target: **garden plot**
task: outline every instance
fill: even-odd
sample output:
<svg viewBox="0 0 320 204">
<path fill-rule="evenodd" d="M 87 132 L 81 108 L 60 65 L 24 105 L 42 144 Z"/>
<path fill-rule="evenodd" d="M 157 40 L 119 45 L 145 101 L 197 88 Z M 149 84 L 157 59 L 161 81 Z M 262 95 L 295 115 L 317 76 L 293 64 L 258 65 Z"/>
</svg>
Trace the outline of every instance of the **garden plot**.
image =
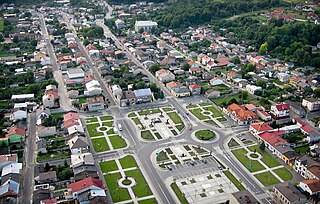
<svg viewBox="0 0 320 204">
<path fill-rule="evenodd" d="M 99 117 L 89 118 L 86 119 L 86 123 L 87 131 L 91 139 L 92 144 L 95 151 L 96 152 L 102 152 L 117 149 L 125 148 L 127 145 L 125 139 L 120 136 L 115 132 L 114 128 L 114 124 L 113 117 L 111 116 L 97 116 Z"/>
<path fill-rule="evenodd" d="M 153 109 L 148 110 L 134 111 L 128 114 L 131 119 L 141 130 L 141 135 L 142 139 L 149 140 L 157 140 L 172 137 L 178 135 L 185 127 L 184 123 L 178 113 L 170 107 L 163 108 L 159 108 Z"/>
</svg>

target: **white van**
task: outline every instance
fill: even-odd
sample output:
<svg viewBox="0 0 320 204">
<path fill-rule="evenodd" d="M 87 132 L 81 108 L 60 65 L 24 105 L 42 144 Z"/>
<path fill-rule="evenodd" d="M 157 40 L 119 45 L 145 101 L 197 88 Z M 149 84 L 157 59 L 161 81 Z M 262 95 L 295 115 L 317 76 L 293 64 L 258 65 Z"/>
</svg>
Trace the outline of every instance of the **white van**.
<svg viewBox="0 0 320 204">
<path fill-rule="evenodd" d="M 118 130 L 121 131 L 122 131 L 122 126 L 119 122 L 118 126 Z"/>
</svg>

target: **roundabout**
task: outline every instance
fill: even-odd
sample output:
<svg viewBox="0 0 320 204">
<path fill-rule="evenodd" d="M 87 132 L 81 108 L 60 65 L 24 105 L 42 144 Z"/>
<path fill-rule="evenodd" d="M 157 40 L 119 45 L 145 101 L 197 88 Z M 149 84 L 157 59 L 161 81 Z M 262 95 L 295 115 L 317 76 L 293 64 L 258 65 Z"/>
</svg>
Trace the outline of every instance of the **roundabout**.
<svg viewBox="0 0 320 204">
<path fill-rule="evenodd" d="M 194 131 L 191 135 L 192 139 L 198 142 L 203 143 L 211 143 L 215 141 L 219 138 L 219 135 L 214 131 L 207 129 L 201 129 Z"/>
</svg>

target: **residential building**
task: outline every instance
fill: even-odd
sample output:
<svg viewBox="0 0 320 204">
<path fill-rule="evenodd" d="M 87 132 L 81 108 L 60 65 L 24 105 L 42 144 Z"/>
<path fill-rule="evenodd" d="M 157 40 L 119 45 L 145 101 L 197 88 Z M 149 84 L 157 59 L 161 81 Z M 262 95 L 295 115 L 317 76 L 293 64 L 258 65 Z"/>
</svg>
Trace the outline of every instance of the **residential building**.
<svg viewBox="0 0 320 204">
<path fill-rule="evenodd" d="M 277 118 L 284 118 L 289 117 L 290 109 L 290 105 L 288 104 L 283 103 L 283 104 L 272 105 L 271 108 L 270 113 Z"/>
<path fill-rule="evenodd" d="M 42 153 L 44 154 L 48 152 L 47 149 L 47 143 L 45 139 L 39 139 L 36 141 L 37 147 L 37 149 L 38 153 Z"/>
<path fill-rule="evenodd" d="M 259 122 L 255 123 L 251 123 L 249 128 L 249 132 L 256 137 L 260 136 L 258 135 L 260 134 L 268 131 L 269 132 L 273 131 L 273 128 L 266 123 L 264 122 Z"/>
<path fill-rule="evenodd" d="M 233 193 L 230 194 L 229 204 L 260 204 L 260 202 L 247 190 L 244 190 L 240 191 Z"/>
<path fill-rule="evenodd" d="M 190 86 L 189 84 L 189 89 L 192 95 L 200 95 L 201 93 L 201 86 L 197 84 L 191 84 Z"/>
<path fill-rule="evenodd" d="M 115 22 L 116 28 L 119 29 L 123 29 L 125 26 L 125 22 L 123 20 L 117 19 Z"/>
<path fill-rule="evenodd" d="M 8 154 L 4 155 L 0 155 L 0 171 L 1 171 L 3 167 L 12 163 L 17 163 L 18 161 L 18 155 L 16 154 Z"/>
<path fill-rule="evenodd" d="M 280 82 L 288 82 L 290 79 L 290 75 L 289 74 L 280 72 L 280 73 L 277 74 L 277 76 Z"/>
<path fill-rule="evenodd" d="M 308 178 L 307 171 L 309 166 L 316 165 L 320 165 L 317 161 L 313 160 L 312 158 L 305 154 L 305 155 L 299 157 L 295 160 L 295 164 L 294 167 L 295 171 L 301 175 L 302 177 L 307 178 Z"/>
<path fill-rule="evenodd" d="M 152 32 L 152 29 L 156 29 L 158 26 L 157 22 L 149 21 L 136 21 L 135 24 L 135 30 L 136 32 L 140 32 L 142 30 L 148 32 Z"/>
<path fill-rule="evenodd" d="M 248 110 L 243 106 L 233 103 L 226 108 L 223 109 L 224 112 L 234 121 L 239 125 L 247 125 L 255 122 L 258 118 L 258 116 L 254 113 L 252 111 Z"/>
<path fill-rule="evenodd" d="M 304 191 L 302 192 L 306 192 L 310 195 L 319 195 L 320 193 L 320 180 L 316 179 L 308 179 L 310 180 L 305 180 L 300 182 L 299 185 L 299 187 Z"/>
<path fill-rule="evenodd" d="M 294 169 L 294 166 L 296 158 L 300 156 L 299 154 L 294 151 L 290 151 L 283 153 L 281 159 L 292 169 Z"/>
<path fill-rule="evenodd" d="M 103 110 L 105 107 L 103 106 L 105 106 L 103 97 L 96 97 L 92 98 L 87 98 L 87 100 L 88 110 L 91 111 Z"/>
<path fill-rule="evenodd" d="M 84 79 L 85 75 L 84 71 L 80 68 L 69 68 L 67 71 L 68 80 L 66 81 L 72 81 L 78 83 L 82 83 Z"/>
<path fill-rule="evenodd" d="M 100 84 L 97 80 L 92 80 L 90 81 L 85 84 L 86 90 L 84 91 L 84 95 L 87 96 L 96 96 L 101 95 L 102 91 Z"/>
<path fill-rule="evenodd" d="M 55 106 L 55 104 L 59 98 L 58 92 L 54 91 L 48 91 L 50 92 L 46 92 L 43 96 L 42 99 L 44 109 L 45 108 L 54 108 Z"/>
<path fill-rule="evenodd" d="M 25 138 L 25 130 L 21 129 L 22 128 L 17 128 L 15 125 L 14 127 L 10 127 L 7 134 L 6 133 L 5 138 L 1 138 L 1 139 L 5 139 L 9 141 L 10 144 L 18 144 L 22 142 L 24 142 Z"/>
<path fill-rule="evenodd" d="M 57 134 L 56 126 L 47 127 L 43 126 L 38 126 L 37 129 L 38 136 L 41 138 L 43 137 L 47 137 L 52 136 Z"/>
<path fill-rule="evenodd" d="M 306 176 L 309 179 L 318 179 L 319 181 L 320 175 L 320 163 L 315 163 L 317 164 L 313 164 L 307 167 Z"/>
<path fill-rule="evenodd" d="M 274 154 L 280 158 L 282 157 L 282 153 L 278 151 L 277 146 L 281 145 L 285 145 L 288 144 L 287 141 L 281 138 L 281 135 L 283 135 L 286 133 L 283 131 L 274 131 L 272 132 L 266 132 L 262 133 L 259 135 L 259 139 L 265 143 L 266 148 L 267 148 Z"/>
<path fill-rule="evenodd" d="M 273 192 L 272 193 L 274 200 L 280 204 L 305 204 L 307 203 L 307 199 L 305 195 L 304 195 L 295 187 L 291 184 L 287 182 L 285 183 L 276 184 L 273 188 Z"/>
<path fill-rule="evenodd" d="M 104 186 L 102 181 L 101 180 L 90 177 L 83 179 L 74 183 L 69 184 L 67 187 L 71 195 L 70 198 L 74 200 L 77 200 L 79 203 L 88 202 L 96 197 L 106 197 L 105 187 Z"/>
<path fill-rule="evenodd" d="M 156 71 L 155 75 L 159 80 L 160 81 L 164 83 L 165 83 L 175 80 L 175 75 L 171 72 L 168 70 L 162 69 L 157 71 Z"/>
<path fill-rule="evenodd" d="M 181 83 L 179 82 L 172 82 L 174 81 L 167 83 L 166 86 L 168 88 L 172 95 L 176 96 L 177 97 L 185 97 L 190 96 L 190 92 L 188 88 Z"/>
<path fill-rule="evenodd" d="M 213 98 L 219 98 L 221 93 L 218 91 L 212 89 L 205 92 L 205 94 L 206 98 L 210 98 L 208 99 Z"/>
<path fill-rule="evenodd" d="M 218 78 L 212 78 L 210 81 L 210 85 L 215 86 L 223 84 L 223 80 L 222 80 Z"/>
<path fill-rule="evenodd" d="M 72 154 L 80 154 L 84 152 L 82 151 L 86 151 L 89 150 L 89 145 L 87 139 L 85 137 L 77 136 L 72 137 L 74 138 L 69 139 L 67 143 Z"/>
<path fill-rule="evenodd" d="M 36 110 L 36 114 L 37 120 L 36 124 L 39 125 L 41 125 L 43 120 L 49 118 L 49 117 L 51 114 L 51 113 L 50 109 L 46 108 L 40 108 Z"/>
<path fill-rule="evenodd" d="M 19 120 L 23 120 L 27 118 L 27 112 L 26 110 L 14 109 L 12 114 L 10 116 L 10 120 L 16 121 Z"/>
<path fill-rule="evenodd" d="M 58 180 L 57 177 L 56 171 L 50 171 L 48 172 L 40 173 L 39 176 L 35 177 L 35 179 L 39 184 L 52 183 L 57 181 Z"/>
<path fill-rule="evenodd" d="M 256 113 L 262 120 L 268 122 L 266 121 L 271 121 L 272 120 L 272 116 L 266 112 L 262 110 L 258 109 Z"/>
<path fill-rule="evenodd" d="M 132 105 L 136 104 L 137 97 L 135 95 L 133 91 L 124 91 L 122 95 L 121 94 L 120 103 L 120 107 L 123 107 Z"/>
<path fill-rule="evenodd" d="M 142 103 L 151 102 L 153 99 L 153 95 L 150 88 L 144 88 L 146 89 L 142 89 L 134 90 L 133 92 L 136 98 L 136 103 Z"/>
<path fill-rule="evenodd" d="M 262 90 L 262 87 L 248 84 L 247 86 L 246 84 L 246 89 L 250 94 L 254 95 L 256 91 Z"/>
<path fill-rule="evenodd" d="M 307 99 L 303 99 L 302 104 L 302 106 L 306 107 L 309 110 L 307 111 L 313 112 L 311 111 L 316 111 L 320 110 L 320 101 L 318 99 L 312 98 L 305 98 Z"/>
</svg>

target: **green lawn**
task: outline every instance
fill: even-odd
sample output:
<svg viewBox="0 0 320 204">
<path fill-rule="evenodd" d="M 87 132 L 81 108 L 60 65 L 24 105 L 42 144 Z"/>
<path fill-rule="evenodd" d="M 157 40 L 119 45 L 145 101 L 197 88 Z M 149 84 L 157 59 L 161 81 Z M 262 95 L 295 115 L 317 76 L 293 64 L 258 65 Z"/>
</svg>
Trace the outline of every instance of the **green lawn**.
<svg viewBox="0 0 320 204">
<path fill-rule="evenodd" d="M 110 148 L 107 143 L 106 139 L 103 137 L 104 138 L 99 138 L 91 139 L 92 144 L 94 148 L 95 152 L 101 152 L 110 150 Z"/>
<path fill-rule="evenodd" d="M 185 197 L 184 195 L 180 190 L 176 183 L 175 182 L 171 184 L 171 187 L 180 201 L 181 203 L 182 204 L 188 204 L 188 202 Z"/>
<path fill-rule="evenodd" d="M 119 202 L 131 199 L 130 194 L 129 196 L 128 190 L 124 188 L 120 188 L 118 185 L 118 180 L 122 178 L 120 174 L 121 173 L 116 173 L 112 174 L 108 174 L 104 175 L 105 180 L 107 184 L 113 202 Z"/>
<path fill-rule="evenodd" d="M 268 171 L 269 172 L 266 172 L 254 175 L 264 186 L 268 186 L 273 185 L 281 182 L 273 175 L 273 174 Z"/>
<path fill-rule="evenodd" d="M 258 162 L 259 161 L 253 160 L 251 161 L 250 159 L 246 157 L 246 155 L 247 151 L 244 149 L 236 149 L 238 150 L 233 150 L 232 152 L 235 156 L 250 172 L 254 172 L 262 170 L 266 169 Z"/>
<path fill-rule="evenodd" d="M 146 131 L 141 131 L 141 136 L 143 139 L 150 140 L 154 140 L 154 136 L 152 134 L 149 130 L 144 130 Z"/>
<path fill-rule="evenodd" d="M 70 151 L 64 151 L 60 152 L 52 152 L 44 154 L 40 153 L 38 153 L 37 157 L 37 161 L 39 162 L 47 160 L 56 159 L 60 159 L 69 158 L 71 154 Z"/>
<path fill-rule="evenodd" d="M 201 111 L 203 111 L 199 108 L 197 109 L 193 109 L 189 111 L 194 115 L 200 120 L 209 119 L 209 117 L 207 116 L 202 115 Z"/>
<path fill-rule="evenodd" d="M 135 157 L 128 155 L 130 156 L 127 156 L 123 158 L 119 159 L 119 161 L 123 169 L 135 167 L 137 167 L 137 164 L 134 158 Z"/>
<path fill-rule="evenodd" d="M 198 104 L 203 107 L 205 106 L 209 106 L 213 104 L 210 103 L 200 103 L 202 104 Z"/>
<path fill-rule="evenodd" d="M 0 107 L 6 107 L 10 104 L 8 102 L 0 102 Z M 1 19 L 0 21 L 1 23 Z"/>
<path fill-rule="evenodd" d="M 118 167 L 115 161 L 113 160 L 109 161 L 100 162 L 99 164 L 102 172 L 105 173 L 112 171 L 114 171 L 118 170 Z"/>
<path fill-rule="evenodd" d="M 114 129 L 115 128 L 111 128 L 108 132 L 107 130 L 107 135 L 115 134 Z"/>
<path fill-rule="evenodd" d="M 53 118 L 57 119 L 63 117 L 63 114 L 64 116 L 65 112 L 60 112 L 62 113 L 57 113 L 51 114 Z"/>
<path fill-rule="evenodd" d="M 89 123 L 98 122 L 98 119 L 95 117 L 91 117 L 93 118 L 86 118 L 86 122 Z"/>
<path fill-rule="evenodd" d="M 274 174 L 275 172 L 282 180 L 287 181 L 291 180 L 293 177 L 292 173 L 287 169 L 284 167 L 279 169 L 273 170 Z"/>
<path fill-rule="evenodd" d="M 79 104 L 83 104 L 87 102 L 86 98 L 78 98 Z"/>
<path fill-rule="evenodd" d="M 114 149 L 118 149 L 123 148 L 127 146 L 126 141 L 122 138 L 120 136 L 116 135 L 117 136 L 109 136 L 110 142 L 111 142 Z"/>
<path fill-rule="evenodd" d="M 271 168 L 274 167 L 279 166 L 280 164 L 275 158 L 271 156 L 268 152 L 260 150 L 259 146 L 257 145 L 253 146 L 248 147 L 248 149 L 252 151 L 254 151 L 255 150 L 262 155 L 262 159 L 261 159 L 267 166 Z"/>
<path fill-rule="evenodd" d="M 181 132 L 185 126 L 183 123 L 179 125 L 176 125 L 176 128 Z"/>
<path fill-rule="evenodd" d="M 168 108 L 164 108 L 162 109 L 166 112 L 173 111 L 173 108 L 166 107 Z"/>
<path fill-rule="evenodd" d="M 2 19 L 0 19 L 0 32 L 3 32 L 4 28 L 4 20 Z"/>
<path fill-rule="evenodd" d="M 177 124 L 183 123 L 183 122 L 179 115 L 175 112 L 169 112 L 171 113 L 167 113 L 167 114 L 174 123 Z"/>
<path fill-rule="evenodd" d="M 113 120 L 113 116 L 101 116 L 100 119 L 101 121 L 112 120 Z"/>
<path fill-rule="evenodd" d="M 135 112 L 132 112 L 128 114 L 128 117 L 136 117 L 137 116 Z"/>
<path fill-rule="evenodd" d="M 219 117 L 221 118 L 218 118 L 216 119 L 220 122 L 224 122 L 228 120 L 224 117 Z"/>
<path fill-rule="evenodd" d="M 210 130 L 200 130 L 196 132 L 195 135 L 198 139 L 203 140 L 211 140 L 215 138 L 216 136 L 214 132 Z"/>
<path fill-rule="evenodd" d="M 233 98 L 234 98 L 239 102 L 241 101 L 240 98 L 241 93 L 237 93 L 239 94 L 225 96 L 223 97 L 211 99 L 209 99 L 217 105 L 221 107 L 225 105 L 223 104 L 226 103 L 226 104 L 230 102 L 229 101 Z M 248 96 L 248 98 L 242 102 L 246 103 L 252 100 L 252 97 Z"/>
<path fill-rule="evenodd" d="M 143 110 L 138 112 L 139 115 L 145 115 L 157 113 L 161 113 L 160 109 L 154 109 L 150 110 Z"/>
<path fill-rule="evenodd" d="M 240 145 L 232 138 L 229 142 L 228 145 L 228 147 L 235 147 Z"/>
<path fill-rule="evenodd" d="M 199 107 L 195 104 L 190 104 L 192 105 L 188 105 L 186 108 L 188 109 L 195 108 Z"/>
<path fill-rule="evenodd" d="M 223 116 L 220 111 L 215 108 L 216 107 L 210 106 L 209 107 L 205 107 L 204 109 L 209 111 L 212 112 L 213 116 L 214 117 L 218 117 Z"/>
<path fill-rule="evenodd" d="M 245 190 L 244 186 L 239 182 L 239 180 L 235 178 L 233 174 L 229 171 L 224 171 L 224 173 L 229 179 L 238 189 L 240 191 Z"/>
<path fill-rule="evenodd" d="M 87 131 L 88 131 L 90 137 L 104 136 L 103 135 L 103 133 L 101 132 L 99 132 L 95 129 L 101 125 L 97 124 L 90 124 L 85 127 L 87 127 Z"/>
<path fill-rule="evenodd" d="M 142 127 L 142 124 L 140 120 L 138 119 L 140 118 L 131 118 L 137 126 L 138 125 L 140 124 Z"/>
<path fill-rule="evenodd" d="M 138 197 L 138 198 L 152 195 L 152 192 L 149 187 L 144 177 L 139 169 L 134 169 L 136 170 L 127 171 L 125 172 L 126 176 L 131 177 L 133 177 L 137 183 L 136 185 L 132 187 L 132 189 L 136 197 Z"/>
<path fill-rule="evenodd" d="M 158 162 L 165 161 L 169 159 L 166 152 L 162 150 L 162 151 L 157 154 L 156 159 Z"/>
<path fill-rule="evenodd" d="M 113 126 L 113 122 L 111 121 L 107 122 L 102 122 L 102 126 L 106 126 L 111 127 Z"/>
<path fill-rule="evenodd" d="M 157 204 L 158 203 L 155 198 L 152 198 L 150 199 L 138 201 L 138 204 Z"/>
</svg>

